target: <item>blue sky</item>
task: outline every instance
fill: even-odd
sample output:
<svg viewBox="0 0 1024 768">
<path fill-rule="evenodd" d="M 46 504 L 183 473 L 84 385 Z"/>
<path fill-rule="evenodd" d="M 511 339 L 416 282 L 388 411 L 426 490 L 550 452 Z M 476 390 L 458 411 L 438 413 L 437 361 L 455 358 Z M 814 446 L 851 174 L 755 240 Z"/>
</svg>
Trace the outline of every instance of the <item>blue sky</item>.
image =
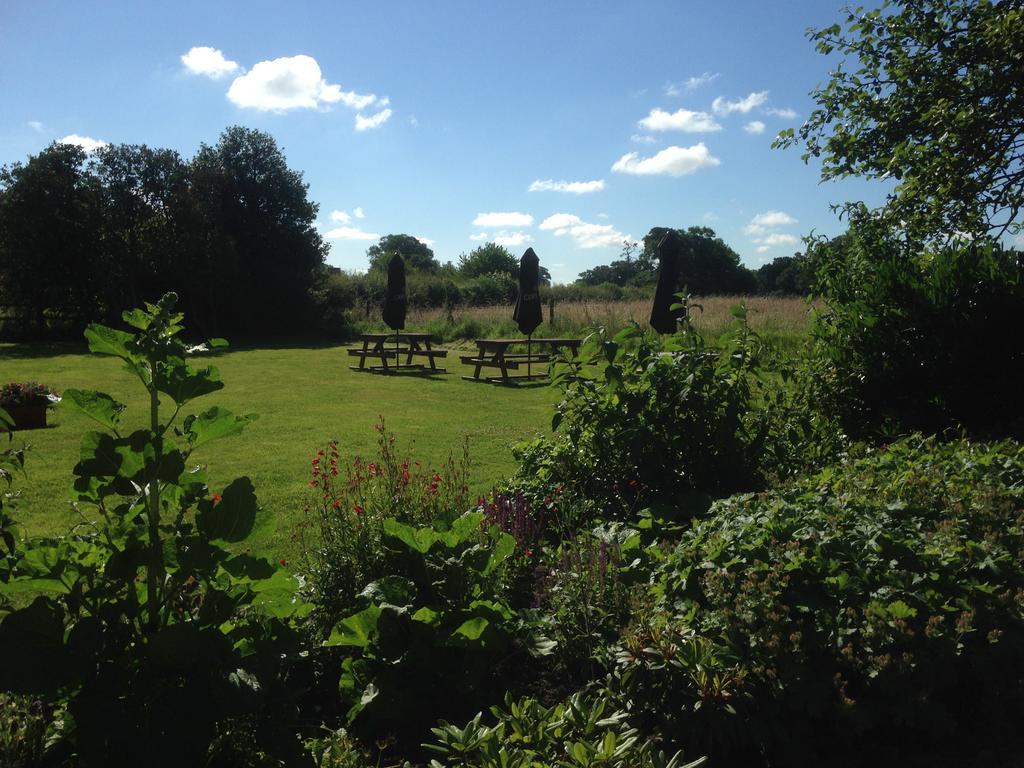
<svg viewBox="0 0 1024 768">
<path fill-rule="evenodd" d="M 618 258 L 623 238 L 640 239 L 653 226 L 710 225 L 753 267 L 802 248 L 798 239 L 811 231 L 832 235 L 844 229 L 828 205 L 847 200 L 881 201 L 882 188 L 857 181 L 819 185 L 817 166 L 802 163 L 799 150 L 771 150 L 771 140 L 781 128 L 798 126 L 813 107 L 807 92 L 827 78 L 829 64 L 804 37 L 804 29 L 841 20 L 841 2 L 827 0 L 687 2 L 683 0 L 462 2 L 97 2 L 89 4 L 37 0 L 0 5 L 0 164 L 22 161 L 54 140 L 136 143 L 176 149 L 187 158 L 234 123 L 270 132 L 309 185 L 309 196 L 320 205 L 319 227 L 332 246 L 329 262 L 347 269 L 365 269 L 367 248 L 382 234 L 407 233 L 428 241 L 442 262 L 495 238 L 518 255 L 531 245 L 558 282 L 573 280 L 579 271 Z"/>
</svg>

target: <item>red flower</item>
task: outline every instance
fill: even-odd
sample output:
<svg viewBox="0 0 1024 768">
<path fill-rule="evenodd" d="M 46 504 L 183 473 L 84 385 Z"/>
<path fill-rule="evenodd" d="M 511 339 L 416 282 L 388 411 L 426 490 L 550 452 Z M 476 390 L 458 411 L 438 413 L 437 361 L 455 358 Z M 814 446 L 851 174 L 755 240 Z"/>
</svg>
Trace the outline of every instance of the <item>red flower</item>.
<svg viewBox="0 0 1024 768">
<path fill-rule="evenodd" d="M 556 487 L 555 487 L 553 492 L 557 495 L 562 493 L 562 486 L 558 486 Z"/>
<path fill-rule="evenodd" d="M 331 505 L 333 509 L 339 509 L 341 504 L 341 500 L 340 499 L 336 499 Z"/>
<path fill-rule="evenodd" d="M 628 483 L 631 488 L 635 488 L 637 485 L 637 480 L 633 479 Z"/>
<path fill-rule="evenodd" d="M 220 494 L 214 493 L 211 498 L 212 502 L 216 504 L 220 502 L 222 498 Z"/>
<path fill-rule="evenodd" d="M 309 483 L 310 487 L 318 487 L 318 481 L 314 479 L 314 480 L 309 481 Z"/>
<path fill-rule="evenodd" d="M 363 507 L 359 505 L 356 505 L 354 509 L 355 513 L 360 516 L 362 516 L 363 515 L 365 511 Z"/>
<path fill-rule="evenodd" d="M 281 566 L 287 566 L 287 560 L 282 558 L 278 561 Z"/>
<path fill-rule="evenodd" d="M 527 557 L 532 557 L 534 553 L 532 549 L 528 548 L 524 550 L 524 555 Z"/>
</svg>

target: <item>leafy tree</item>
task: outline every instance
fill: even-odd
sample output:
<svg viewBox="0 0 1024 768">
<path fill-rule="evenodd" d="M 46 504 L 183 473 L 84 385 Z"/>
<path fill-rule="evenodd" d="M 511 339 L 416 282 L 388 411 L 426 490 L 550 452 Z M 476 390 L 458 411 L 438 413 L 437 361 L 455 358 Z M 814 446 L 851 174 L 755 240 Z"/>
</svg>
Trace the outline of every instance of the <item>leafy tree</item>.
<svg viewBox="0 0 1024 768">
<path fill-rule="evenodd" d="M 24 164 L 17 163 L 0 169 L 0 303 L 16 307 L 24 316 L 30 334 L 46 334 L 50 310 L 59 309 L 64 322 L 70 325 L 81 323 L 94 312 L 97 286 L 105 278 L 99 265 L 100 199 L 95 181 L 85 167 L 86 153 L 77 146 L 54 143 Z"/>
<path fill-rule="evenodd" d="M 896 181 L 882 212 L 886 219 L 914 239 L 944 239 L 962 232 L 975 236 L 1011 230 L 1024 202 L 1024 14 L 1022 0 L 888 0 L 878 10 L 848 9 L 845 30 L 838 23 L 807 33 L 822 55 L 841 54 L 847 58 L 832 71 L 829 82 L 811 92 L 818 106 L 800 129 L 781 132 L 774 146 L 806 145 L 805 161 L 811 157 L 822 159 L 822 180 L 853 176 Z"/>
<path fill-rule="evenodd" d="M 440 267 L 431 248 L 420 240 L 412 236 L 404 234 L 389 234 L 381 238 L 378 243 L 370 247 L 367 252 L 370 264 L 370 271 L 386 271 L 387 262 L 393 254 L 398 253 L 402 255 L 408 269 L 422 272 L 435 273 Z"/>
<path fill-rule="evenodd" d="M 607 265 L 599 265 L 580 273 L 578 281 L 588 285 L 612 284 L 618 286 L 652 284 L 656 278 L 656 259 L 652 259 L 651 255 L 644 251 L 637 255 L 638 243 L 624 242 L 621 258 L 613 261 Z"/>
<path fill-rule="evenodd" d="M 743 293 L 752 291 L 757 283 L 751 272 L 741 265 L 739 255 L 708 227 L 693 226 L 675 231 L 683 238 L 679 288 L 700 295 Z M 663 227 L 654 227 L 643 239 L 643 251 L 640 258 L 654 267 L 657 263 L 657 246 L 669 230 Z"/>
<path fill-rule="evenodd" d="M 793 256 L 784 256 L 775 258 L 770 263 L 762 265 L 756 273 L 758 292 L 762 294 L 805 295 L 810 291 L 811 277 L 806 258 L 802 254 L 798 253 Z"/>
<path fill-rule="evenodd" d="M 272 135 L 236 125 L 224 131 L 215 146 L 202 145 L 189 168 L 199 219 L 202 250 L 196 283 L 205 286 L 202 296 L 193 296 L 202 329 L 230 330 L 248 334 L 301 329 L 312 313 L 311 291 L 319 277 L 328 247 L 314 227 L 318 206 L 307 198 L 308 185 L 302 180 L 302 174 L 289 168 Z"/>
<path fill-rule="evenodd" d="M 468 278 L 474 278 L 486 274 L 503 273 L 515 276 L 518 272 L 518 259 L 506 248 L 493 242 L 489 242 L 474 249 L 468 254 L 460 255 L 458 269 L 461 276 Z"/>
</svg>

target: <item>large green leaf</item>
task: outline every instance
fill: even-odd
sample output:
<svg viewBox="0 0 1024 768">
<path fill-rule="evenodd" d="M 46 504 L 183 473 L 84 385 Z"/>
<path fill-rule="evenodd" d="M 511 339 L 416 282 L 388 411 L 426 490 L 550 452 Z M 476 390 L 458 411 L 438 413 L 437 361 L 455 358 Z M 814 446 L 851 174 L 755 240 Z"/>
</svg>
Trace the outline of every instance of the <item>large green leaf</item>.
<svg viewBox="0 0 1024 768">
<path fill-rule="evenodd" d="M 125 410 L 125 405 L 116 401 L 107 394 L 90 390 L 68 389 L 64 391 L 63 400 L 64 405 L 80 412 L 109 429 L 116 431 L 121 413 Z"/>
<path fill-rule="evenodd" d="M 184 431 L 193 449 L 213 440 L 239 433 L 249 423 L 254 420 L 256 416 L 237 416 L 225 409 L 218 406 L 214 406 L 201 414 L 188 417 L 184 423 Z"/>
<path fill-rule="evenodd" d="M 383 530 L 385 535 L 397 539 L 403 543 L 411 550 L 423 554 L 428 553 L 431 548 L 441 537 L 430 527 L 418 528 L 404 524 L 390 518 L 383 521 Z"/>
<path fill-rule="evenodd" d="M 475 641 L 479 639 L 490 624 L 490 622 L 485 618 L 477 616 L 467 620 L 460 625 L 452 634 L 452 639 L 457 640 L 461 638 L 466 640 Z"/>
<path fill-rule="evenodd" d="M 158 366 L 155 382 L 157 389 L 171 397 L 178 406 L 182 405 L 188 401 L 209 393 L 222 389 L 224 385 L 220 379 L 218 370 L 212 366 L 194 371 L 186 365 L 183 360 L 175 359 Z"/>
<path fill-rule="evenodd" d="M 37 597 L 28 607 L 9 613 L 0 625 L 0 689 L 19 693 L 52 694 L 69 680 L 71 670 L 71 660 L 65 650 L 63 642 L 64 635 L 63 614 L 59 606 L 45 597 Z"/>
<path fill-rule="evenodd" d="M 366 648 L 377 631 L 377 624 L 382 610 L 376 605 L 372 605 L 362 611 L 338 622 L 333 629 L 329 637 L 323 644 L 328 647 L 336 646 Z"/>
<path fill-rule="evenodd" d="M 127 344 L 135 339 L 135 335 L 97 324 L 91 324 L 84 332 L 91 352 L 98 354 L 114 356 L 129 360 L 135 356 L 128 349 Z"/>
<path fill-rule="evenodd" d="M 515 552 L 516 542 L 514 537 L 502 531 L 498 536 L 495 542 L 489 559 L 482 572 L 484 576 L 488 575 L 509 558 Z"/>
<path fill-rule="evenodd" d="M 235 480 L 223 491 L 220 501 L 201 509 L 197 515 L 197 525 L 201 533 L 210 541 L 222 541 L 232 543 L 244 540 L 252 531 L 257 518 L 258 506 L 253 485 L 247 476 Z"/>
</svg>

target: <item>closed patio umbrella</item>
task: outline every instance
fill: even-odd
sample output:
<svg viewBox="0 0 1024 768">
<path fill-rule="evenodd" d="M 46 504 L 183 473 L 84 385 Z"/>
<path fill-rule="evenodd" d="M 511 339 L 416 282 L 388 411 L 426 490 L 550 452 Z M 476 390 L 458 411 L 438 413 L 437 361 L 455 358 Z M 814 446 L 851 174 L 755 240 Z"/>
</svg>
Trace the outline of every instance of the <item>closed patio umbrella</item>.
<svg viewBox="0 0 1024 768">
<path fill-rule="evenodd" d="M 520 259 L 518 281 L 518 294 L 513 314 L 514 319 L 520 331 L 528 336 L 528 378 L 531 374 L 531 352 L 532 332 L 542 323 L 542 310 L 539 291 L 539 260 L 532 248 L 528 248 Z"/>
<path fill-rule="evenodd" d="M 670 230 L 658 244 L 656 249 L 659 260 L 658 278 L 651 313 L 650 324 L 658 333 L 667 334 L 676 332 L 676 322 L 680 314 L 678 310 L 674 312 L 670 309 L 671 305 L 678 302 L 674 295 L 678 290 L 678 283 L 680 267 L 680 252 L 684 244 L 677 232 Z"/>
<path fill-rule="evenodd" d="M 397 252 L 388 262 L 387 286 L 385 292 L 383 308 L 383 320 L 392 330 L 401 331 L 404 327 L 407 306 L 405 268 L 404 260 Z"/>
</svg>

